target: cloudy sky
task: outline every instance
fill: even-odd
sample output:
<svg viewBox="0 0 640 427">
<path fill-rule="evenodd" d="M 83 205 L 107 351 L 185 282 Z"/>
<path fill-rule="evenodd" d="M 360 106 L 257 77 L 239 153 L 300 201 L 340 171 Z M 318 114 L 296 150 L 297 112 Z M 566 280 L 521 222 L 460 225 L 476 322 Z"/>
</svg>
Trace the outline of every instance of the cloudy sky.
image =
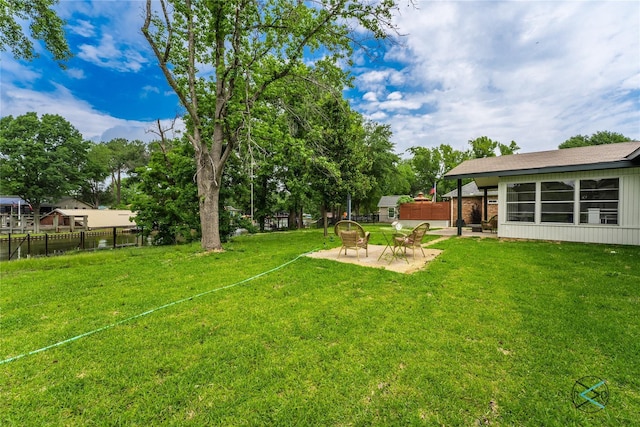
<svg viewBox="0 0 640 427">
<path fill-rule="evenodd" d="M 355 88 L 344 92 L 355 109 L 371 119 L 391 126 L 398 154 L 413 146 L 432 147 L 444 143 L 459 149 L 468 149 L 468 141 L 484 135 L 507 144 L 514 139 L 524 152 L 554 149 L 571 136 L 608 130 L 640 140 L 640 1 L 415 1 L 416 9 L 403 0 L 396 22 L 403 37 L 369 54 L 357 50 L 354 55 Z M 67 22 L 67 36 L 75 56 L 62 71 L 45 52 L 34 62 L 15 61 L 8 53 L 0 53 L 0 115 L 19 115 L 29 111 L 60 114 L 72 123 L 88 139 L 104 142 L 116 137 L 149 140 L 154 136 L 146 132 L 157 119 L 169 120 L 181 112 L 176 96 L 169 90 L 140 31 L 143 2 L 120 0 L 62 0 L 56 9 Z"/>
</svg>

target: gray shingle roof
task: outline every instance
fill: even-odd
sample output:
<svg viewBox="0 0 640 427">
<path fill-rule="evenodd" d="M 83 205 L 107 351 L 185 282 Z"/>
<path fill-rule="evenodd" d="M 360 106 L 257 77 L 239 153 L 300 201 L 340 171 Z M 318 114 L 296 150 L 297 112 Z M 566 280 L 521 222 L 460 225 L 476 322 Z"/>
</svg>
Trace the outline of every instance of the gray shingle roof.
<svg viewBox="0 0 640 427">
<path fill-rule="evenodd" d="M 563 149 L 467 160 L 451 170 L 444 176 L 449 179 L 491 176 L 523 175 L 523 174 L 588 170 L 606 169 L 624 167 L 640 166 L 640 142 L 627 142 L 620 143 Z"/>
<path fill-rule="evenodd" d="M 395 207 L 399 198 L 403 196 L 401 195 L 390 195 L 386 196 L 382 196 L 377 206 L 377 207 L 381 208 L 386 207 Z"/>
</svg>

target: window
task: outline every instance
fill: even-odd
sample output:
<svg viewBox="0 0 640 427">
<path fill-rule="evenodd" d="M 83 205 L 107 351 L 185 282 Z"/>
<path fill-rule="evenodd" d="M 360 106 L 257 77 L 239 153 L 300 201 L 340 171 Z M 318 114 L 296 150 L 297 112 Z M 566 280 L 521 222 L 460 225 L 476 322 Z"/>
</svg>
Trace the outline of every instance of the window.
<svg viewBox="0 0 640 427">
<path fill-rule="evenodd" d="M 395 212 L 395 208 L 391 207 L 389 208 L 388 209 L 388 218 L 395 218 L 396 214 Z"/>
<path fill-rule="evenodd" d="M 566 181 L 561 181 L 541 182 L 541 192 L 540 196 L 541 204 L 541 222 L 566 223 L 574 223 L 574 210 L 575 188 L 575 182 L 571 180 Z"/>
<path fill-rule="evenodd" d="M 507 184 L 507 221 L 530 222 L 534 222 L 536 187 L 536 183 L 522 183 L 518 184 Z"/>
<path fill-rule="evenodd" d="M 580 224 L 605 224 L 618 225 L 619 178 L 610 178 L 612 179 L 584 180 L 580 180 Z"/>
</svg>

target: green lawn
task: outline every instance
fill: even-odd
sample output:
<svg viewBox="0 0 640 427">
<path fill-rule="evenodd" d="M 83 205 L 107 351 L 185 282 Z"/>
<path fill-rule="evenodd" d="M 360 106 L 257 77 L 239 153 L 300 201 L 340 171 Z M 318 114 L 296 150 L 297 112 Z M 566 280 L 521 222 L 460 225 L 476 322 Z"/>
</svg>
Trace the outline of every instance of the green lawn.
<svg viewBox="0 0 640 427">
<path fill-rule="evenodd" d="M 314 230 L 240 237 L 228 244 L 224 253 L 201 254 L 197 245 L 162 248 L 136 248 L 0 263 L 0 425 L 40 426 L 51 425 L 294 425 L 597 426 L 640 425 L 640 247 L 524 242 L 453 238 L 434 245 L 444 251 L 426 270 L 410 275 L 297 256 L 336 243 Z M 571 395 L 575 381 L 586 375 L 606 379 L 610 394 L 606 409 L 591 414 L 574 408 Z M 28 353 L 107 326 L 102 330 L 34 354 Z M 294 260 L 290 264 L 249 281 L 242 281 Z M 374 226 L 364 226 L 373 232 L 373 243 L 383 243 Z"/>
</svg>

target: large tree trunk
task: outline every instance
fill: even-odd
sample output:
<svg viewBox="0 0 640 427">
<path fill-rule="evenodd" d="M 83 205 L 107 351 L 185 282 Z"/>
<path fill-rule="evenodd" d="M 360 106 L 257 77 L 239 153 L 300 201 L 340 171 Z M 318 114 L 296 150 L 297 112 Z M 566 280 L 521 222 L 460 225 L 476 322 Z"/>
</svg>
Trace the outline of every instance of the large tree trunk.
<svg viewBox="0 0 640 427">
<path fill-rule="evenodd" d="M 197 175 L 197 179 L 199 202 L 199 208 L 202 238 L 201 245 L 204 250 L 222 250 L 219 228 L 219 208 L 220 180 L 216 178 L 211 162 L 201 161 L 199 170 Z"/>
</svg>

